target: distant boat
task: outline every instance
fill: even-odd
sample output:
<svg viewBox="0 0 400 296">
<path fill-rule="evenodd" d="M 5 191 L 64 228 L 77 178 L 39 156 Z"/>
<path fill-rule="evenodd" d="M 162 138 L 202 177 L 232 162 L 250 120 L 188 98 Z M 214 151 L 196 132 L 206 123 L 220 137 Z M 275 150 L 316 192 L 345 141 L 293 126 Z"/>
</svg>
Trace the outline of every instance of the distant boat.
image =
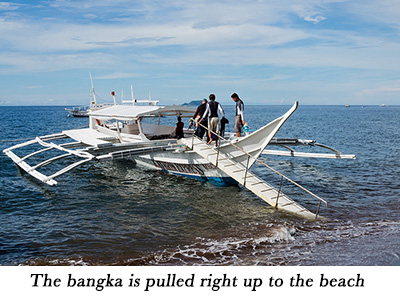
<svg viewBox="0 0 400 296">
<path fill-rule="evenodd" d="M 69 112 L 68 117 L 89 117 L 89 111 L 94 111 L 102 109 L 106 107 L 109 107 L 115 104 L 110 103 L 106 103 L 102 104 L 93 103 L 93 105 L 89 106 L 81 106 L 77 107 L 65 108 L 65 110 Z"/>
<path fill-rule="evenodd" d="M 345 105 L 345 107 L 350 107 L 350 105 Z"/>
<path fill-rule="evenodd" d="M 77 107 L 65 108 L 65 110 L 69 112 L 68 117 L 88 117 L 88 111 L 90 110 L 90 106 L 79 106 L 81 107 Z"/>
<path fill-rule="evenodd" d="M 100 103 L 102 104 L 97 103 L 95 92 L 92 79 L 91 73 L 89 72 L 91 83 L 92 89 L 91 87 L 90 101 L 90 105 L 88 106 L 82 106 L 66 108 L 64 109 L 69 112 L 68 117 L 89 117 L 89 111 L 93 111 L 100 110 L 104 108 L 116 105 L 115 94 L 116 93 L 112 92 L 113 100 L 114 98 L 114 103 Z M 132 101 L 133 99 L 133 93 L 131 89 L 132 95 Z"/>
<path fill-rule="evenodd" d="M 380 107 L 387 107 L 387 105 L 385 104 L 381 104 Z"/>
</svg>

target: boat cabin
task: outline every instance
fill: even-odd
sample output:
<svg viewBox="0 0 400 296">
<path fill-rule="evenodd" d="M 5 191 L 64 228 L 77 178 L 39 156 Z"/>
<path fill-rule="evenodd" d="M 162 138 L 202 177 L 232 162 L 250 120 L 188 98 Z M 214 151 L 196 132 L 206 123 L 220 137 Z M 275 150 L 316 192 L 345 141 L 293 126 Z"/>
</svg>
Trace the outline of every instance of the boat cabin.
<svg viewBox="0 0 400 296">
<path fill-rule="evenodd" d="M 176 105 L 166 106 L 155 106 L 149 105 L 143 106 L 133 105 L 115 105 L 108 108 L 89 112 L 89 128 L 110 136 L 117 136 L 121 142 L 160 140 L 165 139 L 172 139 L 176 138 L 176 125 L 178 117 L 185 118 L 191 118 L 195 112 L 194 108 Z M 184 129 L 184 137 L 190 137 L 193 133 L 187 129 Z"/>
</svg>

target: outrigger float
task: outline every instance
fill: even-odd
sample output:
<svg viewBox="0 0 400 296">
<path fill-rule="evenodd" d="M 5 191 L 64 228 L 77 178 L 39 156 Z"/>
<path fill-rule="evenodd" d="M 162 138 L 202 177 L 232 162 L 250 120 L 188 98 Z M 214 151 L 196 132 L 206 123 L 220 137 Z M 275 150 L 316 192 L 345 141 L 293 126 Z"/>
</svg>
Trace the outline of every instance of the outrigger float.
<svg viewBox="0 0 400 296">
<path fill-rule="evenodd" d="M 16 165 L 35 178 L 49 185 L 57 185 L 55 178 L 79 166 L 92 161 L 101 161 L 117 159 L 132 159 L 138 164 L 152 169 L 165 171 L 174 174 L 207 180 L 221 184 L 240 184 L 277 209 L 282 209 L 300 216 L 313 219 L 318 217 L 321 204 L 326 201 L 269 166 L 259 158 L 262 154 L 285 155 L 295 157 L 324 157 L 342 159 L 355 158 L 355 155 L 345 155 L 331 148 L 312 141 L 295 139 L 277 139 L 273 138 L 280 128 L 298 107 L 298 101 L 284 114 L 250 134 L 239 138 L 227 133 L 227 139 L 216 134 L 218 146 L 210 145 L 194 135 L 194 130 L 184 129 L 184 138 L 176 139 L 174 126 L 161 125 L 161 119 L 176 116 L 191 118 L 195 112 L 194 108 L 176 105 L 168 106 L 159 106 L 153 101 L 141 101 L 141 105 L 133 98 L 131 104 L 115 105 L 98 110 L 89 110 L 89 128 L 66 130 L 56 134 L 41 136 L 34 139 L 11 147 L 3 151 Z M 281 191 L 284 178 L 317 199 L 318 207 L 314 213 L 297 203 Z M 267 167 L 281 178 L 278 190 L 249 170 L 256 162 Z M 332 150 L 334 153 L 324 154 L 297 152 L 290 147 L 299 145 L 318 146 Z M 264 150 L 268 146 L 281 146 L 289 151 L 271 150 Z M 58 161 L 57 170 L 52 173 L 48 165 Z M 17 150 L 24 152 L 25 156 L 19 156 L 13 152 Z M 150 119 L 156 120 L 157 124 L 145 123 Z M 49 153 L 47 160 L 38 156 Z M 60 162 L 65 167 L 59 169 Z M 44 173 L 45 166 L 48 173 Z"/>
</svg>

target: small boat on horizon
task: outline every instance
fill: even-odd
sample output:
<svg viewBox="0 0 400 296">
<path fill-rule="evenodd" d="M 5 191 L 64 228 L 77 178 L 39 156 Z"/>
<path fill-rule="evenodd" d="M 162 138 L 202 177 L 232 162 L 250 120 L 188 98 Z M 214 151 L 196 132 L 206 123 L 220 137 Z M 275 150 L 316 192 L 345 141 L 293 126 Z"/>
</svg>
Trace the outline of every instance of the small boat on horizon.
<svg viewBox="0 0 400 296">
<path fill-rule="evenodd" d="M 100 110 L 117 104 L 114 90 L 111 94 L 113 99 L 113 103 L 98 103 L 95 91 L 92 76 L 90 71 L 89 73 L 91 84 L 90 100 L 90 104 L 86 106 L 69 107 L 64 109 L 69 113 L 68 117 L 89 117 L 89 111 L 95 111 Z M 133 88 L 131 84 L 131 100 L 124 100 L 123 96 L 123 92 L 121 92 L 121 104 L 131 104 L 135 105 L 135 103 L 140 103 L 140 101 L 136 100 L 133 95 Z M 149 100 L 145 100 L 151 105 L 155 105 L 159 102 L 151 99 L 151 95 L 149 92 Z"/>
<path fill-rule="evenodd" d="M 103 109 L 112 105 L 114 104 L 109 103 L 103 103 L 101 104 L 97 103 L 97 100 L 92 79 L 91 72 L 89 72 L 90 79 L 91 83 L 90 102 L 91 103 L 87 106 L 69 107 L 64 109 L 69 113 L 67 117 L 89 117 L 89 113 L 92 109 L 92 111 Z M 115 105 L 115 96 L 114 98 L 114 103 Z"/>
</svg>

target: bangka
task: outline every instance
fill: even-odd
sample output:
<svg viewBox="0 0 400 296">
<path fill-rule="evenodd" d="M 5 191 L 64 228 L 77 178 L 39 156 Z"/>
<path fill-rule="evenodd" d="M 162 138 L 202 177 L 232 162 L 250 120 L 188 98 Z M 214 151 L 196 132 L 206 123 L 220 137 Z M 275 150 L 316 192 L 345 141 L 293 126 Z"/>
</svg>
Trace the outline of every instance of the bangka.
<svg viewBox="0 0 400 296">
<path fill-rule="evenodd" d="M 160 106 L 153 100 L 134 101 L 130 104 L 117 104 L 97 110 L 89 110 L 89 128 L 67 130 L 51 135 L 39 136 L 34 139 L 11 147 L 3 151 L 16 165 L 35 178 L 49 185 L 57 185 L 55 178 L 79 166 L 92 161 L 101 161 L 117 159 L 132 159 L 139 165 L 156 170 L 160 170 L 179 175 L 206 180 L 223 185 L 240 184 L 261 198 L 273 207 L 291 212 L 306 218 L 318 218 L 321 203 L 328 205 L 326 201 L 269 166 L 259 157 L 263 154 L 285 155 L 295 157 L 355 158 L 355 155 L 346 155 L 327 146 L 319 144 L 314 141 L 294 139 L 277 139 L 273 138 L 280 128 L 299 106 L 297 101 L 286 113 L 246 136 L 237 138 L 234 134 L 225 133 L 225 138 L 213 132 L 217 139 L 216 144 L 209 145 L 202 139 L 196 137 L 193 129 L 184 129 L 183 138 L 177 139 L 174 126 L 160 124 L 163 119 L 174 117 L 191 118 L 195 112 L 194 108 L 178 105 Z M 303 189 L 317 199 L 318 209 L 313 213 L 296 202 L 283 193 L 281 186 L 284 179 Z M 278 190 L 249 170 L 256 162 L 266 166 L 282 179 Z M 300 145 L 315 145 L 332 150 L 333 153 L 324 154 L 297 152 L 288 146 L 298 146 Z M 44 172 L 48 165 L 63 159 L 72 160 L 64 168 L 51 172 Z M 264 150 L 268 146 L 279 146 L 285 148 L 289 151 L 271 150 Z M 18 156 L 15 151 L 25 149 L 25 156 Z M 46 159 L 40 158 L 46 153 L 50 153 Z M 38 163 L 31 163 L 38 159 Z M 151 118 L 154 122 L 149 124 Z"/>
</svg>

